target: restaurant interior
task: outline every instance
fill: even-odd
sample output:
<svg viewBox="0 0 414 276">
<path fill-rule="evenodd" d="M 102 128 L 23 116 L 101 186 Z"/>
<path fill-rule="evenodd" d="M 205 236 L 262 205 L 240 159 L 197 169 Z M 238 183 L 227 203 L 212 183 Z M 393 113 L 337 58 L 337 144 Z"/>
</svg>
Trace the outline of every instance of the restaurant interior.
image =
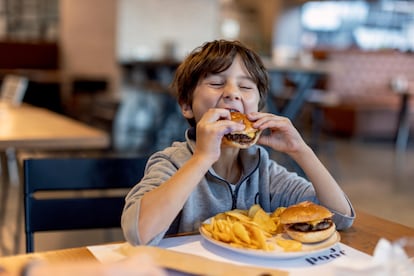
<svg viewBox="0 0 414 276">
<path fill-rule="evenodd" d="M 289 117 L 337 180 L 356 208 L 414 228 L 414 192 L 413 179 L 414 149 L 412 143 L 414 120 L 410 93 L 414 93 L 414 2 L 402 0 L 316 1 L 294 0 L 174 0 L 0 0 L 0 78 L 4 86 L 7 75 L 19 76 L 26 84 L 20 104 L 43 108 L 97 129 L 108 135 L 110 141 L 102 147 L 38 148 L 0 148 L 5 154 L 2 181 L 10 184 L 7 204 L 2 204 L 5 215 L 0 234 L 0 257 L 25 252 L 24 232 L 18 221 L 20 209 L 21 176 L 19 172 L 23 160 L 28 157 L 61 156 L 146 156 L 169 145 L 173 141 L 182 140 L 187 124 L 182 117 L 169 86 L 177 65 L 193 49 L 206 41 L 222 38 L 242 41 L 257 51 L 269 67 L 271 86 L 267 109 Z M 123 240 L 120 229 L 104 230 L 68 231 L 64 233 L 41 233 L 36 236 L 36 251 Z M 275 159 L 289 168 L 301 172 L 289 158 L 276 152 L 269 152 Z M 6 126 L 0 125 L 0 137 Z M 16 235 L 21 237 L 16 246 Z"/>
</svg>

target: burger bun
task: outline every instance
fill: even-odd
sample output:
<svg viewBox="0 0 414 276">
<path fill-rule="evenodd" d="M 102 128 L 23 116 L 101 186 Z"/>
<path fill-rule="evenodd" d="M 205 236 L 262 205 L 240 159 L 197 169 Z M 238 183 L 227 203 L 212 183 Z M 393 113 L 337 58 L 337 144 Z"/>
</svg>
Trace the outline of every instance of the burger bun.
<svg viewBox="0 0 414 276">
<path fill-rule="evenodd" d="M 331 218 L 333 215 L 328 209 L 322 206 L 309 201 L 306 201 L 290 206 L 286 208 L 283 212 L 280 217 L 280 222 L 283 224 L 304 223 L 312 221 L 319 220 L 327 218 Z"/>
</svg>

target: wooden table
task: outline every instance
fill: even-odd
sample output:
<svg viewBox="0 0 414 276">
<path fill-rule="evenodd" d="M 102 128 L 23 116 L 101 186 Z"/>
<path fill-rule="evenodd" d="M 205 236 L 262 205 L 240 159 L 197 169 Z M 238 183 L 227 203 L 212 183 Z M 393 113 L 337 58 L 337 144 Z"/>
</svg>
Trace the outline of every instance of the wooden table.
<svg viewBox="0 0 414 276">
<path fill-rule="evenodd" d="M 357 216 L 353 226 L 345 231 L 341 231 L 341 242 L 368 254 L 372 255 L 379 238 L 385 238 L 391 241 L 394 241 L 404 236 L 410 236 L 414 237 L 414 229 L 388 220 L 383 219 L 368 213 L 357 210 Z"/>
<path fill-rule="evenodd" d="M 9 149 L 22 150 L 70 150 L 99 149 L 108 148 L 110 144 L 110 139 L 107 133 L 51 111 L 25 104 L 18 107 L 14 107 L 0 102 L 0 156 L 2 180 L 0 203 L 0 228 L 4 222 L 6 203 L 8 192 L 9 184 L 8 168 L 7 164 L 8 160 L 6 151 Z"/>
<path fill-rule="evenodd" d="M 16 107 L 11 106 L 0 102 L 0 154 L 2 167 L 3 183 L 7 181 L 6 177 L 7 171 L 6 161 L 7 163 L 6 149 L 12 149 L 21 150 L 25 149 L 38 150 L 61 150 L 100 149 L 109 147 L 110 143 L 109 135 L 105 132 L 69 118 L 45 109 L 32 106 L 26 104 Z"/>
<path fill-rule="evenodd" d="M 414 236 L 414 228 L 410 228 L 394 222 L 388 221 L 361 211 L 358 211 L 354 225 L 348 230 L 340 232 L 341 238 L 341 242 L 363 252 L 372 255 L 374 249 L 379 239 L 384 238 L 393 241 L 403 236 Z M 80 248 L 75 248 L 27 254 L 0 258 L 0 266 L 3 266 L 8 269 L 16 271 L 25 263 L 31 259 L 40 257 L 51 262 L 66 261 L 90 261 L 94 262 L 97 261 L 95 258 L 86 247 L 78 247 Z"/>
<path fill-rule="evenodd" d="M 50 150 L 63 149 L 82 149 L 105 148 L 109 146 L 109 136 L 105 132 L 86 125 L 82 123 L 45 109 L 27 105 L 23 105 L 19 107 L 12 107 L 4 104 L 0 104 L 0 151 L 12 147 L 19 149 L 46 149 Z"/>
</svg>

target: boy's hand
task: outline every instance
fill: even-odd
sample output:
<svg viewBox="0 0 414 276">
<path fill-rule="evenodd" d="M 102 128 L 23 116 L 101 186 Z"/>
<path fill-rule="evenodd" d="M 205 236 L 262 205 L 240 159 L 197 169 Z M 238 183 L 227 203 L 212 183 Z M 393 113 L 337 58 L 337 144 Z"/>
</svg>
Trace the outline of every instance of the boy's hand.
<svg viewBox="0 0 414 276">
<path fill-rule="evenodd" d="M 206 112 L 198 123 L 196 127 L 196 145 L 195 154 L 201 154 L 205 156 L 210 159 L 212 163 L 213 163 L 219 159 L 221 151 L 220 150 L 223 136 L 231 132 L 243 130 L 245 126 L 242 124 L 234 122 L 230 120 L 230 112 L 225 109 L 215 108 L 211 108 Z"/>
<path fill-rule="evenodd" d="M 292 154 L 302 150 L 306 145 L 304 141 L 299 133 L 288 118 L 268 113 L 254 112 L 247 115 L 249 119 L 256 122 L 253 125 L 253 126 L 262 130 L 267 129 L 271 130 L 269 134 L 262 133 L 261 137 L 259 138 L 258 143 L 263 145 L 268 146 L 277 151 L 284 152 L 288 154 Z"/>
</svg>

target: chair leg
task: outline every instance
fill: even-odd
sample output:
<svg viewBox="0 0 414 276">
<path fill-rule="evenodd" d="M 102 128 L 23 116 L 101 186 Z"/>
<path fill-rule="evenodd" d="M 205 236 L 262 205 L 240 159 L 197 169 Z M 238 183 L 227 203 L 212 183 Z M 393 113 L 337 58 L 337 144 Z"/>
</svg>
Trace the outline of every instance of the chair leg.
<svg viewBox="0 0 414 276">
<path fill-rule="evenodd" d="M 26 234 L 26 253 L 32 253 L 33 251 L 33 240 L 34 238 L 33 233 L 29 233 L 25 232 Z"/>
<path fill-rule="evenodd" d="M 23 167 L 22 162 L 17 162 L 17 158 L 16 160 L 18 184 L 18 206 L 17 210 L 16 227 L 14 239 L 14 254 L 18 254 L 20 248 L 21 238 L 23 231 L 24 226 L 23 222 L 24 218 L 24 196 Z"/>
<path fill-rule="evenodd" d="M 0 189 L 1 194 L 0 201 L 1 199 L 0 206 L 0 231 L 4 231 L 4 227 L 6 223 L 5 221 L 6 219 L 7 207 L 10 183 L 9 181 L 8 166 L 7 156 L 5 151 L 0 151 L 0 155 L 1 175 L 1 191 Z M 3 251 L 5 246 L 4 241 L 4 236 L 1 232 L 0 235 L 0 252 L 2 252 Z"/>
<path fill-rule="evenodd" d="M 23 193 L 23 189 L 19 189 L 20 191 L 19 196 L 19 201 L 16 222 L 16 227 L 14 239 L 14 247 L 13 251 L 15 255 L 19 253 L 20 246 L 22 233 L 23 233 L 23 226 L 24 228 L 23 221 L 23 214 L 24 210 L 23 206 L 24 206 L 23 200 L 23 196 L 21 194 Z"/>
<path fill-rule="evenodd" d="M 23 206 L 23 185 L 22 181 L 23 173 L 22 168 L 19 162 L 17 162 L 16 153 L 13 148 L 9 148 L 3 151 L 0 151 L 1 178 L 0 203 L 0 231 L 4 231 L 6 226 L 6 216 L 8 212 L 7 209 L 9 202 L 10 192 L 10 188 L 13 184 L 17 186 L 17 200 L 15 201 L 17 204 L 17 210 L 14 236 L 13 240 L 14 244 L 12 245 L 13 249 L 13 254 L 19 254 L 20 241 L 22 230 Z M 6 251 L 4 240 L 4 235 L 0 234 L 0 251 Z"/>
<path fill-rule="evenodd" d="M 6 152 L 1 151 L 0 153 L 1 173 L 2 178 L 1 181 L 1 208 L 0 210 L 1 214 L 0 219 L 0 223 L 2 223 L 6 212 L 7 201 L 9 185 L 9 179 L 8 168 L 7 164 L 8 164 Z"/>
</svg>

